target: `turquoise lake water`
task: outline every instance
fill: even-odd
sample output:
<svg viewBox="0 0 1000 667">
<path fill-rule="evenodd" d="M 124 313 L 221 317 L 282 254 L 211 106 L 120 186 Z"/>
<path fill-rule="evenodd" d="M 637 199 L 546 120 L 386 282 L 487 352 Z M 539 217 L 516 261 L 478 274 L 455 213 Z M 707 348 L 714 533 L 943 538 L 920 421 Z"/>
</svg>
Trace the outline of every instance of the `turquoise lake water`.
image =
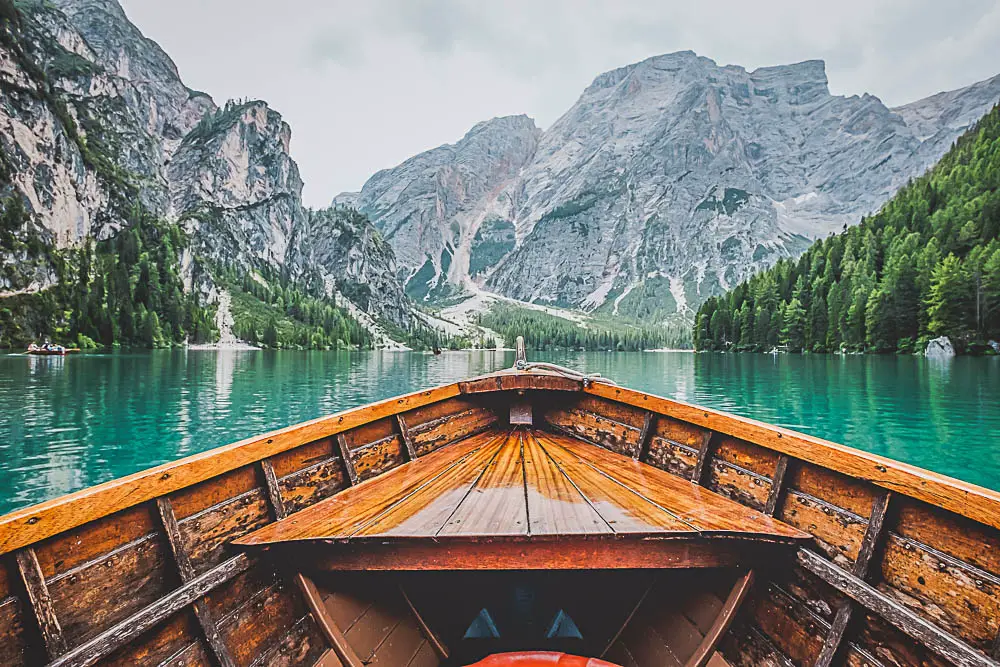
<svg viewBox="0 0 1000 667">
<path fill-rule="evenodd" d="M 429 354 L 389 352 L 164 351 L 70 356 L 65 358 L 0 355 L 0 514 L 21 507 L 256 434 L 398 394 L 492 371 L 513 364 L 513 353 L 478 351 Z M 913 357 L 809 355 L 724 355 L 652 352 L 648 353 L 529 353 L 529 359 L 553 361 L 588 372 L 597 372 L 633 388 L 749 416 L 904 461 L 1000 491 L 1000 358 L 959 358 L 941 363 Z"/>
</svg>

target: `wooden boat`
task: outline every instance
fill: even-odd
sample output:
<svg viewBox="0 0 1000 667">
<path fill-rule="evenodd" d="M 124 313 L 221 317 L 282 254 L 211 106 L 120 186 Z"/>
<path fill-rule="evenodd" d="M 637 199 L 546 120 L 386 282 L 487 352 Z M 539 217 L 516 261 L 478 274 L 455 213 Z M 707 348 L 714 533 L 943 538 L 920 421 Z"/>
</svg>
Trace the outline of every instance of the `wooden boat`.
<svg viewBox="0 0 1000 667">
<path fill-rule="evenodd" d="M 30 348 L 25 351 L 28 355 L 46 356 L 64 356 L 70 353 L 77 353 L 81 351 L 79 348 L 46 349 L 41 348 Z"/>
<path fill-rule="evenodd" d="M 414 667 L 465 665 L 618 665 L 622 667 L 794 665 L 998 665 L 1000 618 L 1000 493 L 781 428 L 521 361 L 515 369 L 393 398 L 249 439 L 0 517 L 0 665 L 298 665 Z"/>
</svg>

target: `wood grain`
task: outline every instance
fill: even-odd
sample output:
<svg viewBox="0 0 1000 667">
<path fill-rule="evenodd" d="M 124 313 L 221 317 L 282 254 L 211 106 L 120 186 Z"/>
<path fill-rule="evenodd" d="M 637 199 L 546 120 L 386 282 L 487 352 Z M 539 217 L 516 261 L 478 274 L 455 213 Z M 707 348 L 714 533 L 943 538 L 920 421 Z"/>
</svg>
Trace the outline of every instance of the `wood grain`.
<svg viewBox="0 0 1000 667">
<path fill-rule="evenodd" d="M 346 473 L 351 485 L 355 485 L 359 482 L 359 477 L 349 448 L 347 444 L 346 439 L 343 433 L 340 433 L 335 436 L 342 462 Z"/>
<path fill-rule="evenodd" d="M 691 484 L 657 468 L 637 462 L 628 457 L 566 438 L 558 443 L 583 461 L 600 471 L 619 484 L 627 487 L 704 534 L 739 533 L 754 533 L 791 541 L 812 539 L 810 535 L 695 485 Z"/>
<path fill-rule="evenodd" d="M 560 445 L 565 436 L 537 433 L 536 437 L 555 465 L 561 468 L 616 534 L 694 533 L 695 528 L 662 509 L 630 488 L 615 483 L 605 474 Z"/>
<path fill-rule="evenodd" d="M 528 535 L 528 517 L 525 499 L 525 476 L 522 455 L 522 444 L 520 434 L 516 431 L 512 431 L 496 456 L 490 461 L 470 492 L 439 531 L 438 536 L 481 536 L 486 537 Z"/>
<path fill-rule="evenodd" d="M 443 660 L 447 660 L 450 654 L 446 646 L 436 633 L 432 629 L 413 603 L 403 587 L 400 585 L 400 593 L 428 643 L 433 647 L 436 654 Z"/>
<path fill-rule="evenodd" d="M 503 446 L 506 440 L 506 434 L 500 434 L 493 437 L 482 447 L 421 487 L 401 501 L 390 507 L 364 527 L 354 533 L 354 537 L 432 537 L 437 535 L 452 516 Z"/>
<path fill-rule="evenodd" d="M 413 461 L 418 457 L 412 437 L 404 415 L 402 414 L 397 414 L 395 415 L 397 426 L 406 449 L 409 461 Z"/>
<path fill-rule="evenodd" d="M 182 582 L 187 583 L 198 575 L 184 547 L 179 526 L 170 501 L 167 497 L 156 498 L 157 510 Z M 195 616 L 208 644 L 221 667 L 235 667 L 235 663 L 222 639 L 214 618 L 204 600 L 198 598 L 193 604 Z"/>
<path fill-rule="evenodd" d="M 764 510 L 764 513 L 770 516 L 774 516 L 776 510 L 782 498 L 785 488 L 785 479 L 790 459 L 787 455 L 781 455 L 776 463 L 769 494 Z"/>
<path fill-rule="evenodd" d="M 916 498 L 1000 529 L 1000 493 L 876 455 L 765 423 L 621 387 L 594 383 L 583 392 L 647 409 L 705 428 L 718 431 L 847 475 L 869 481 L 886 489 Z"/>
<path fill-rule="evenodd" d="M 715 652 L 723 635 L 727 632 L 742 604 L 749 592 L 754 580 L 754 570 L 748 570 L 736 583 L 733 587 L 717 617 L 701 642 L 691 657 L 685 662 L 685 667 L 704 667 Z"/>
<path fill-rule="evenodd" d="M 38 627 L 43 639 L 48 657 L 52 660 L 65 653 L 67 645 L 60 622 L 56 614 L 52 598 L 48 589 L 37 558 L 33 549 L 27 548 L 16 552 L 17 567 Z"/>
<path fill-rule="evenodd" d="M 565 470 L 556 465 L 539 443 L 534 433 L 528 431 L 521 434 L 529 533 L 533 535 L 561 535 L 613 533 L 612 528 L 583 494 L 578 487 L 567 475 Z"/>
<path fill-rule="evenodd" d="M 846 572 L 811 551 L 801 549 L 798 553 L 798 561 L 816 575 L 861 604 L 950 662 L 965 667 L 996 667 L 997 663 L 982 653 L 972 648 L 887 596 L 854 575 Z"/>
<path fill-rule="evenodd" d="M 427 539 L 329 545 L 317 550 L 298 548 L 296 557 L 311 568 L 332 572 L 396 571 L 558 570 L 710 568 L 760 565 L 780 558 L 784 546 L 743 539 L 704 540 L 696 539 L 624 540 L 611 537 L 602 539 L 582 536 L 565 536 L 558 539 L 533 540 L 527 537 L 516 540 L 485 540 L 473 538 L 444 541 Z"/>
<path fill-rule="evenodd" d="M 648 451 L 651 438 L 655 430 L 656 418 L 656 414 L 648 411 L 645 413 L 644 422 L 639 437 L 634 456 L 635 460 L 640 461 L 644 459 Z"/>
<path fill-rule="evenodd" d="M 394 505 L 456 464 L 464 457 L 476 451 L 491 440 L 484 435 L 471 438 L 447 448 L 435 451 L 417 460 L 394 469 L 379 477 L 368 480 L 296 513 L 284 520 L 269 525 L 251 534 L 235 540 L 234 544 L 247 546 L 300 539 L 308 539 L 318 534 L 331 539 L 346 539 Z"/>
<path fill-rule="evenodd" d="M 365 665 L 347 641 L 342 630 L 329 613 L 314 582 L 299 572 L 296 576 L 296 581 L 313 616 L 316 620 L 327 641 L 344 667 L 363 667 Z"/>
<path fill-rule="evenodd" d="M 49 667 L 85 667 L 95 664 L 105 656 L 136 638 L 166 618 L 189 605 L 195 600 L 249 568 L 251 563 L 246 555 L 240 554 L 210 571 L 196 578 L 84 643 L 63 654 L 51 663 Z"/>
</svg>

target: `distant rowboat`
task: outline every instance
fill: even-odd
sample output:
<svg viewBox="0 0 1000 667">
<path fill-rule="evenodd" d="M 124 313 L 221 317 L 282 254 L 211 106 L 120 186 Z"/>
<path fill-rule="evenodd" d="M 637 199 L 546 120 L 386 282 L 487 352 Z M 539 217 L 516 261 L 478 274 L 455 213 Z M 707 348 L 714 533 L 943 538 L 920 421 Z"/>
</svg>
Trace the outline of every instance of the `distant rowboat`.
<svg viewBox="0 0 1000 667">
<path fill-rule="evenodd" d="M 25 352 L 30 355 L 45 356 L 63 356 L 70 353 L 77 353 L 81 351 L 80 348 L 62 348 L 54 349 L 30 348 Z"/>
<path fill-rule="evenodd" d="M 878 456 L 760 422 L 647 394 L 558 367 L 527 363 L 519 346 L 518 363 L 509 370 L 388 399 L 221 447 L 0 517 L 0 665 L 171 665 L 385 667 L 565 667 L 937 666 L 950 664 L 997 667 L 1000 644 L 1000 494 Z"/>
</svg>

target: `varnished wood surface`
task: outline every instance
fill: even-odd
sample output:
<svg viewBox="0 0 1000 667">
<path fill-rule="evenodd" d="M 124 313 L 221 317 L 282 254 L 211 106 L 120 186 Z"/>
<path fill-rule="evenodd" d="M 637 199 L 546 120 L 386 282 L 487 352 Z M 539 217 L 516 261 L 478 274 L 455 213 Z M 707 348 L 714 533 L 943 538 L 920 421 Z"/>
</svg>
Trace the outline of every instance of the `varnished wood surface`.
<svg viewBox="0 0 1000 667">
<path fill-rule="evenodd" d="M 873 483 L 886 489 L 915 498 L 1000 529 L 1000 493 L 887 458 L 762 422 L 621 387 L 602 383 L 593 383 L 583 392 L 645 409 L 721 433 L 740 438 L 778 452 Z"/>
<path fill-rule="evenodd" d="M 364 667 L 364 663 L 357 655 L 346 639 L 341 628 L 330 617 L 326 609 L 320 593 L 311 579 L 301 574 L 296 574 L 296 581 L 312 614 L 339 661 L 345 667 Z"/>
<path fill-rule="evenodd" d="M 721 639 L 728 630 L 754 582 L 754 570 L 748 570 L 735 584 L 713 623 L 694 652 L 685 663 L 685 667 L 705 667 L 715 653 Z"/>
<path fill-rule="evenodd" d="M 782 555 L 774 553 L 780 545 L 758 541 L 752 538 L 710 539 L 691 537 L 680 539 L 619 539 L 612 535 L 602 538 L 575 535 L 558 537 L 518 537 L 502 539 L 454 538 L 448 540 L 425 538 L 388 541 L 350 542 L 332 548 L 290 542 L 288 556 L 305 568 L 321 572 L 410 572 L 510 570 L 531 571 L 675 569 L 753 567 L 774 563 Z"/>
<path fill-rule="evenodd" d="M 525 540 L 564 537 L 701 539 L 722 536 L 788 543 L 809 539 L 807 534 L 717 494 L 635 460 L 564 435 L 516 428 L 482 434 L 438 451 L 237 540 L 236 545 L 255 547 L 292 542 L 377 543 L 383 552 L 385 540 L 428 539 L 444 542 L 451 539 Z"/>
</svg>

